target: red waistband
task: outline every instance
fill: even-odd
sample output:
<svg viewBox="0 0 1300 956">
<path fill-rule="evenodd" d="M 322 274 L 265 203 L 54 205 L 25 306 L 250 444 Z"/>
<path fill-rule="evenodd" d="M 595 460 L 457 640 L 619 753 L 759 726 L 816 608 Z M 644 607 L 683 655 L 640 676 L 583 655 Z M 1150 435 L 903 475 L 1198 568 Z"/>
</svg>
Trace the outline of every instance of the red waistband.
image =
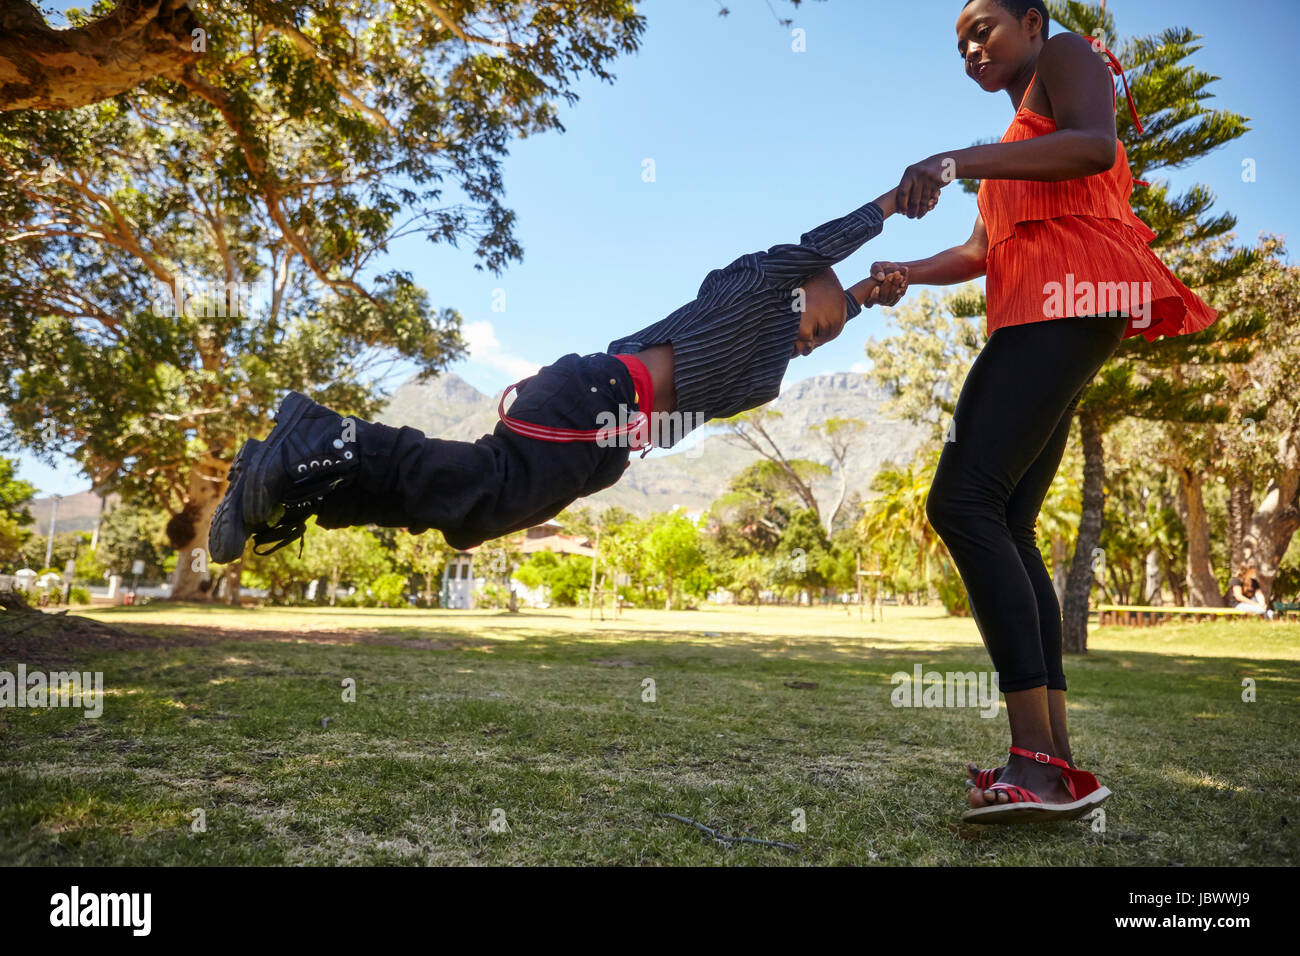
<svg viewBox="0 0 1300 956">
<path fill-rule="evenodd" d="M 636 393 L 635 400 L 640 411 L 649 414 L 654 410 L 654 390 L 653 381 L 648 369 L 642 361 L 637 356 L 629 354 L 618 354 L 614 357 L 622 362 L 628 370 L 633 380 Z"/>
</svg>

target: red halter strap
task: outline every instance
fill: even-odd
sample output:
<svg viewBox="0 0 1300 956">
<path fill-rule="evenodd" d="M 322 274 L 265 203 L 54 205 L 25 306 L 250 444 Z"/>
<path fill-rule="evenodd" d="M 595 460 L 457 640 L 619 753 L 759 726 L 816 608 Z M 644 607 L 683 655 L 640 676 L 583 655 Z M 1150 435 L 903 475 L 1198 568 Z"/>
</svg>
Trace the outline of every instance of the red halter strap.
<svg viewBox="0 0 1300 956">
<path fill-rule="evenodd" d="M 1099 39 L 1092 37 L 1086 37 L 1092 44 L 1095 50 L 1103 54 L 1112 73 L 1120 77 L 1123 83 L 1130 112 L 1137 134 L 1142 135 L 1146 132 L 1137 111 L 1122 65 L 1114 55 Z M 1134 185 L 1150 186 L 1150 182 L 1134 180 Z"/>
<path fill-rule="evenodd" d="M 1113 74 L 1121 78 L 1123 83 L 1129 108 L 1137 132 L 1140 136 L 1145 132 L 1128 85 L 1123 67 L 1114 55 L 1099 39 L 1092 37 L 1084 37 L 1092 44 L 1094 48 L 1107 59 L 1109 68 Z"/>
</svg>

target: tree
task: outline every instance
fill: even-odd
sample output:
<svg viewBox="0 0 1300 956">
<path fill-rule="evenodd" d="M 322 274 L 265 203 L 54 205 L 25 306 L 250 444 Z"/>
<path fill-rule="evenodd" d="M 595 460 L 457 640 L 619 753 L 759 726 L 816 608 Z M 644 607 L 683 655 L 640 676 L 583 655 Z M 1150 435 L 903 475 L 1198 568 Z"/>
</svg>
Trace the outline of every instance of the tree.
<svg viewBox="0 0 1300 956">
<path fill-rule="evenodd" d="M 369 587 L 377 604 L 382 607 L 406 607 L 406 590 L 408 583 L 407 575 L 391 572 L 380 575 L 370 582 Z"/>
<path fill-rule="evenodd" d="M 781 464 L 770 460 L 760 460 L 752 463 L 731 479 L 728 491 L 711 505 L 710 514 L 714 522 L 713 532 L 720 544 L 738 555 L 752 551 L 767 553 L 776 547 L 792 516 L 800 510 L 816 510 L 805 508 L 805 498 L 797 492 L 790 478 L 792 474 L 807 486 L 815 476 L 829 471 L 819 463 L 798 459 L 790 459 Z"/>
<path fill-rule="evenodd" d="M 626 576 L 630 587 L 640 588 L 642 601 L 645 597 L 646 576 L 645 572 L 646 558 L 642 543 L 649 532 L 649 522 L 619 508 L 607 508 L 600 514 L 602 533 L 600 558 L 603 566 L 618 575 Z"/>
<path fill-rule="evenodd" d="M 823 566 L 831 548 L 829 538 L 815 513 L 810 510 L 802 510 L 794 515 L 782 534 L 772 571 L 771 579 L 774 585 L 819 591 L 828 584 L 823 573 Z"/>
<path fill-rule="evenodd" d="M 171 544 L 184 555 L 204 543 L 234 449 L 243 437 L 262 430 L 281 393 L 293 387 L 352 415 L 372 416 L 381 403 L 384 371 L 403 358 L 430 375 L 461 353 L 458 313 L 433 309 L 408 275 L 376 272 L 373 261 L 397 237 L 414 233 L 436 242 L 471 242 L 482 266 L 497 272 L 520 255 L 499 169 L 510 138 L 561 128 L 554 100 L 574 101 L 571 84 L 584 71 L 609 81 L 608 62 L 636 47 L 644 22 L 627 0 L 589 0 L 576 10 L 512 0 L 491 3 L 235 5 L 202 9 L 208 50 L 174 80 L 160 78 L 92 106 L 70 111 L 21 110 L 0 114 L 0 345 L 7 370 L 0 391 L 22 441 L 45 455 L 72 453 L 100 492 L 115 490 L 172 512 Z M 200 577 L 182 560 L 173 595 L 199 597 Z M 466 198 L 448 205 L 448 185 Z"/>
<path fill-rule="evenodd" d="M 1051 15 L 1074 33 L 1102 38 L 1129 70 L 1130 87 L 1144 114 L 1145 132 L 1140 137 L 1124 109 L 1117 114 L 1117 132 L 1127 152 L 1135 179 L 1153 183 L 1136 189 L 1131 200 L 1136 212 L 1157 234 L 1150 247 L 1164 252 L 1184 283 L 1194 289 L 1207 289 L 1239 277 L 1257 258 L 1251 250 L 1223 248 L 1220 255 L 1192 269 L 1186 253 L 1229 235 L 1236 222 L 1231 214 L 1209 215 L 1215 196 L 1201 184 L 1176 197 L 1153 176 L 1161 170 L 1186 166 L 1248 132 L 1247 119 L 1235 113 L 1206 107 L 1214 77 L 1197 69 L 1189 62 L 1201 38 L 1186 28 L 1168 28 L 1159 35 L 1113 41 L 1118 35 L 1113 16 L 1102 5 L 1050 2 Z M 1156 421 L 1222 422 L 1227 412 L 1202 382 L 1188 384 L 1180 371 L 1187 366 L 1242 362 L 1249 351 L 1223 345 L 1250 335 L 1254 319 L 1222 315 L 1216 324 L 1200 332 L 1146 343 L 1139 335 L 1125 341 L 1082 398 L 1078 408 L 1084 457 L 1080 530 L 1066 587 L 1063 611 L 1063 643 L 1067 652 L 1086 653 L 1092 553 L 1100 544 L 1104 514 L 1104 434 L 1125 414 Z M 1184 496 L 1191 495 L 1191 517 L 1195 517 L 1195 490 L 1190 469 L 1184 467 Z M 1189 541 L 1199 541 L 1199 528 L 1189 528 Z"/>
<path fill-rule="evenodd" d="M 665 610 L 672 610 L 677 586 L 704 565 L 704 558 L 698 526 L 679 511 L 667 514 L 658 515 L 653 519 L 651 532 L 644 542 L 646 562 L 650 570 L 664 581 L 666 595 Z"/>
<path fill-rule="evenodd" d="M 29 526 L 35 521 L 29 507 L 37 490 L 31 483 L 15 478 L 16 461 L 0 457 L 0 569 L 14 562 L 32 536 Z"/>
<path fill-rule="evenodd" d="M 579 602 L 579 597 L 588 590 L 588 582 L 592 567 L 592 559 L 583 555 L 558 555 L 548 550 L 534 552 L 514 571 L 517 580 L 526 587 L 533 589 L 543 587 L 547 589 L 551 603 L 560 606 L 576 606 Z"/>
<path fill-rule="evenodd" d="M 811 474 L 830 475 L 830 469 L 820 464 L 788 459 L 783 453 L 772 436 L 768 425 L 781 417 L 781 413 L 767 406 L 763 406 L 719 421 L 727 430 L 723 438 L 735 446 L 750 448 L 773 465 L 784 478 L 792 491 L 802 502 L 805 507 L 820 515 L 819 506 L 812 489 Z"/>
<path fill-rule="evenodd" d="M 434 580 L 441 575 L 446 563 L 446 558 L 449 548 L 441 532 L 432 530 L 421 534 L 402 532 L 397 535 L 395 558 L 399 566 L 422 578 L 424 582 L 424 599 L 427 606 L 433 606 L 435 598 Z"/>
<path fill-rule="evenodd" d="M 730 586 L 742 595 L 748 590 L 752 596 L 752 603 L 757 605 L 761 603 L 761 595 L 771 577 L 772 567 L 772 560 L 756 553 L 733 560 L 730 575 Z"/>
<path fill-rule="evenodd" d="M 199 1 L 191 11 L 189 0 L 119 0 L 99 6 L 96 19 L 68 10 L 77 27 L 65 30 L 52 29 L 31 0 L 0 0 L 0 110 L 73 108 L 101 101 L 158 77 L 185 83 L 187 68 L 208 52 L 209 28 L 219 34 L 216 13 Z M 228 4 L 247 16 L 260 17 L 263 36 L 276 36 L 278 24 L 296 52 L 315 65 L 331 92 L 367 116 L 382 117 L 375 104 L 359 93 L 376 95 L 385 88 L 369 79 L 358 64 L 360 43 L 349 48 L 334 36 L 315 36 L 312 21 L 322 19 L 337 32 L 368 17 L 391 22 L 392 33 L 433 35 L 463 43 L 467 49 L 532 65 L 523 54 L 532 54 L 542 76 L 561 71 L 547 64 L 548 40 L 581 15 L 594 16 L 607 9 L 612 16 L 632 8 L 587 0 L 581 5 L 526 4 L 517 0 L 492 4 L 470 0 L 425 0 L 412 11 L 399 6 L 389 15 L 385 5 L 333 4 L 344 8 L 331 18 L 306 2 L 289 2 L 272 11 L 253 3 Z M 579 47 L 614 41 L 598 30 Z M 777 17 L 777 22 L 788 28 L 791 19 Z M 802 0 L 789 0 L 796 9 Z"/>
<path fill-rule="evenodd" d="M 391 562 L 376 536 L 366 528 L 350 527 L 341 529 L 319 530 L 313 537 L 313 547 L 307 555 L 304 565 L 312 577 L 325 577 L 328 582 L 327 596 L 331 607 L 336 603 L 338 589 L 342 583 L 371 581 L 391 570 Z"/>
<path fill-rule="evenodd" d="M 241 585 L 265 588 L 270 602 L 278 604 L 300 599 L 304 596 L 301 590 L 310 582 L 320 576 L 310 568 L 304 556 L 300 556 L 297 548 L 289 546 L 267 554 L 259 554 L 250 548 L 245 555 L 240 569 Z M 314 526 L 314 517 L 308 521 L 309 528 Z"/>
<path fill-rule="evenodd" d="M 894 395 L 884 410 L 893 417 L 919 424 L 930 424 L 934 442 L 941 442 L 954 412 L 958 395 L 969 368 L 987 340 L 984 328 L 985 296 L 972 284 L 938 298 L 926 290 L 914 303 L 884 312 L 898 331 L 880 342 L 871 336 L 864 347 L 871 366 L 867 377 Z"/>
<path fill-rule="evenodd" d="M 144 570 L 140 578 L 145 581 L 159 581 L 163 579 L 169 552 L 165 530 L 166 516 L 158 511 L 131 504 L 123 504 L 106 514 L 101 525 L 96 558 L 108 574 L 117 574 L 129 582 L 133 577 L 132 568 L 135 561 L 144 561 Z"/>
<path fill-rule="evenodd" d="M 813 431 L 821 437 L 834 463 L 839 476 L 839 490 L 834 507 L 826 518 L 825 524 L 827 535 L 832 533 L 846 498 L 848 486 L 848 474 L 846 461 L 849 450 L 861 437 L 867 428 L 867 423 L 857 418 L 843 418 L 833 417 L 820 424 L 813 426 Z"/>
<path fill-rule="evenodd" d="M 1225 367 L 1228 385 L 1222 396 L 1230 410 L 1224 425 L 1206 429 L 1198 442 L 1188 443 L 1204 456 L 1208 473 L 1227 482 L 1227 562 L 1234 570 L 1242 563 L 1257 563 L 1265 593 L 1272 596 L 1272 584 L 1300 524 L 1300 402 L 1300 337 L 1275 332 L 1293 324 L 1300 309 L 1300 268 L 1286 264 L 1286 250 L 1278 237 L 1263 236 L 1256 248 L 1259 260 L 1234 281 L 1215 287 L 1212 303 L 1226 314 L 1253 317 L 1273 334 L 1258 335 L 1245 362 Z M 1202 368 L 1189 368 L 1188 376 L 1204 375 Z"/>
<path fill-rule="evenodd" d="M 184 68 L 201 56 L 205 44 L 200 42 L 199 23 L 187 0 L 120 0 L 101 16 L 72 29 L 56 30 L 47 25 L 38 7 L 28 0 L 0 0 L 0 110 L 37 109 L 66 109 L 90 104 L 123 92 L 156 76 L 177 79 Z"/>
<path fill-rule="evenodd" d="M 906 573 L 905 561 L 912 564 L 912 573 L 906 579 L 912 586 L 929 590 L 931 558 L 937 560 L 946 584 L 955 570 L 946 548 L 929 523 L 926 513 L 926 504 L 939 458 L 940 449 L 923 447 L 906 469 L 887 463 L 873 479 L 870 489 L 879 496 L 867 503 L 866 512 L 859 525 L 859 534 L 867 543 L 868 552 L 888 578 L 894 580 L 896 589 L 901 590 L 907 588 L 900 576 Z M 945 604 L 955 600 L 960 589 L 950 587 L 945 593 Z"/>
</svg>

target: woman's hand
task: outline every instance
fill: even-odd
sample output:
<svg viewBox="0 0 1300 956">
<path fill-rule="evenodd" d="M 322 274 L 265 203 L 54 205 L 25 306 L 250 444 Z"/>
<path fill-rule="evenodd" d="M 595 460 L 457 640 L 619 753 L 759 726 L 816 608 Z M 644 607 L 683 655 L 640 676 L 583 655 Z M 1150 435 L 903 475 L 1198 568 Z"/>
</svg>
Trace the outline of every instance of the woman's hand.
<svg viewBox="0 0 1300 956">
<path fill-rule="evenodd" d="M 893 262 L 876 262 L 871 265 L 870 276 L 876 283 L 866 304 L 868 308 L 873 305 L 895 306 L 907 292 L 909 275 L 907 267 Z"/>
<path fill-rule="evenodd" d="M 935 155 L 907 168 L 894 194 L 897 211 L 913 219 L 919 219 L 936 207 L 941 189 L 956 179 L 956 162 L 952 158 Z"/>
</svg>

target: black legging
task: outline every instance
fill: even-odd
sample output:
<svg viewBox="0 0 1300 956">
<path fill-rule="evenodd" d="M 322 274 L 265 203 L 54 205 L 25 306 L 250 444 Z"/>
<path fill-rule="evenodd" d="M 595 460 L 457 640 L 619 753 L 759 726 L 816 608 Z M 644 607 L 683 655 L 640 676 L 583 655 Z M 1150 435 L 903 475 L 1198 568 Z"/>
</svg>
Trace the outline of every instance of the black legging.
<svg viewBox="0 0 1300 956">
<path fill-rule="evenodd" d="M 1063 690 L 1061 609 L 1035 540 L 1035 522 L 1067 445 L 1072 417 L 1083 391 L 1121 342 L 1128 318 L 1092 316 L 1048 320 L 996 329 L 973 363 L 962 388 L 926 505 L 929 520 L 951 553 L 969 595 L 972 612 L 999 676 L 999 686 L 1004 693 L 1042 686 Z"/>
</svg>

